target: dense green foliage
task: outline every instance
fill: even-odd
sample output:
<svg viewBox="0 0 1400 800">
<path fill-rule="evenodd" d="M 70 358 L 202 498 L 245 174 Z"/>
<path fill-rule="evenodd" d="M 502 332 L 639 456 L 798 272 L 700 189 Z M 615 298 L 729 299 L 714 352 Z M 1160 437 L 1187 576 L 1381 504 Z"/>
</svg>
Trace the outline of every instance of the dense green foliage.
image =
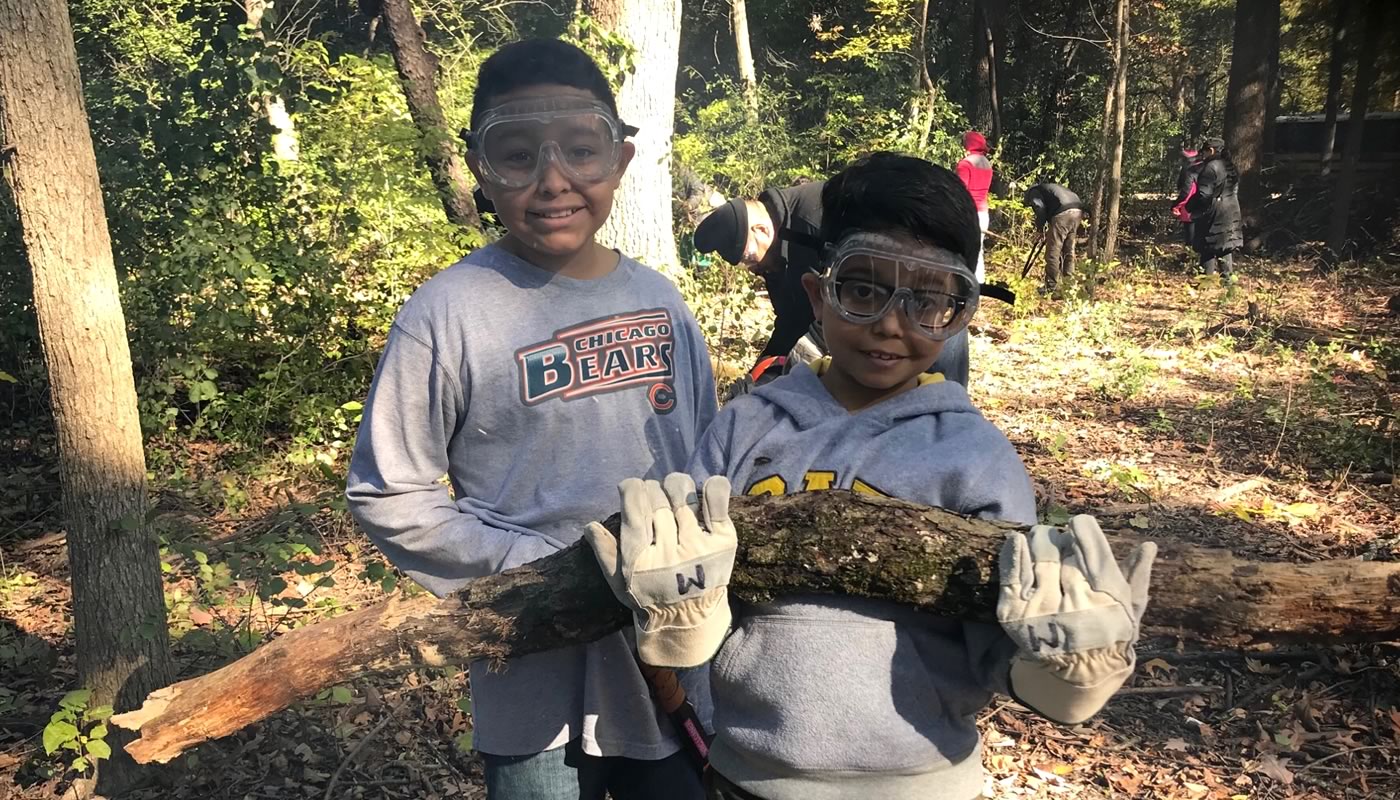
<svg viewBox="0 0 1400 800">
<path fill-rule="evenodd" d="M 131 339 L 144 431 L 156 440 L 212 437 L 242 446 L 289 441 L 293 461 L 334 463 L 347 444 L 380 344 L 398 306 L 421 281 L 481 242 L 481 234 L 449 225 L 422 164 L 423 139 L 410 118 L 383 36 L 372 42 L 370 21 L 339 1 L 271 4 L 258 29 L 248 27 L 241 5 L 217 0 L 155 0 L 135 6 L 115 0 L 73 0 L 70 5 Z M 962 153 L 958 138 L 970 122 L 971 0 L 933 4 L 926 43 L 935 90 L 927 139 L 911 123 L 914 4 L 895 0 L 813 0 L 807 5 L 749 2 L 750 28 L 761 83 L 756 110 L 746 108 L 739 88 L 727 1 L 686 2 L 675 148 L 678 193 L 698 185 L 732 195 L 825 175 L 864 151 L 909 150 L 950 167 Z M 1005 21 L 997 27 L 1001 138 L 995 154 L 1003 192 L 1045 177 L 1090 190 L 1099 168 L 1110 2 L 1009 0 Z M 1127 192 L 1169 190 L 1183 139 L 1219 131 L 1233 16 L 1231 0 L 1135 0 L 1125 181 Z M 598 54 L 618 79 L 628 70 L 628 48 L 572 16 L 573 6 L 452 4 L 415 2 L 440 65 L 439 92 L 451 122 L 464 122 L 477 63 L 500 43 L 525 35 L 572 35 Z M 28 430 L 47 426 L 46 391 L 23 256 L 10 197 L 0 189 L 0 403 Z M 1326 82 L 1330 1 L 1291 0 L 1285 4 L 1282 110 L 1318 110 Z M 722 269 L 685 276 L 683 288 L 717 347 L 741 350 L 760 332 L 738 312 L 760 304 L 744 274 Z M 276 97 L 291 111 L 299 152 L 294 161 L 275 157 L 268 107 Z M 1397 49 L 1391 49 L 1377 95 L 1382 109 L 1395 101 Z M 694 223 L 696 206 L 678 203 L 678 235 Z"/>
</svg>

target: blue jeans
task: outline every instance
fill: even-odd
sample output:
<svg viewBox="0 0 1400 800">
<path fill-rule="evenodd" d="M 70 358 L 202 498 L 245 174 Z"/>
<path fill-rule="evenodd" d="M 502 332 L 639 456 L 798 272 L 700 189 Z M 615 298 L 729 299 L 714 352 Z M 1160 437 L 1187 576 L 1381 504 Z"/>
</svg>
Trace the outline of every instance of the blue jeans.
<svg viewBox="0 0 1400 800">
<path fill-rule="evenodd" d="M 613 800 L 704 800 L 705 793 L 698 771 L 684 752 L 678 752 L 664 759 L 652 761 L 617 757 L 600 757 L 584 754 L 576 738 L 564 747 L 536 754 L 517 756 L 501 756 L 482 753 L 488 800 L 602 800 L 610 793 Z"/>
</svg>

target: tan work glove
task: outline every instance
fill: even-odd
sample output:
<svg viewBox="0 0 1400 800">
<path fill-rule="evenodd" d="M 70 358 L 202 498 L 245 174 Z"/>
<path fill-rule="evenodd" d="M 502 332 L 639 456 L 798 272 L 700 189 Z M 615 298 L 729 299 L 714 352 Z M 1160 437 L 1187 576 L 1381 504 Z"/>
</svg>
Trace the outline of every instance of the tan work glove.
<svg viewBox="0 0 1400 800">
<path fill-rule="evenodd" d="M 663 483 L 628 478 L 618 486 L 622 502 L 620 536 L 614 537 L 601 523 L 592 522 L 584 533 L 617 599 L 633 611 L 637 634 L 638 653 L 643 663 L 663 667 L 693 667 L 707 662 L 720 647 L 732 620 L 726 592 L 737 547 L 737 536 L 728 514 L 731 485 L 723 475 L 707 478 L 698 503 L 694 481 L 684 473 L 671 473 Z"/>
<path fill-rule="evenodd" d="M 1072 519 L 1067 530 L 1046 526 L 1033 526 L 1029 537 L 1017 532 L 1008 536 L 1000 558 L 1000 595 L 996 614 L 1006 633 L 1019 646 L 1010 671 L 1011 688 L 1016 697 L 1051 719 L 1066 723 L 1081 722 L 1097 712 L 1130 675 L 1135 665 L 1134 645 L 1147 603 L 1151 568 L 1157 546 L 1149 541 L 1139 546 L 1129 559 L 1125 578 L 1096 519 L 1080 514 Z"/>
</svg>

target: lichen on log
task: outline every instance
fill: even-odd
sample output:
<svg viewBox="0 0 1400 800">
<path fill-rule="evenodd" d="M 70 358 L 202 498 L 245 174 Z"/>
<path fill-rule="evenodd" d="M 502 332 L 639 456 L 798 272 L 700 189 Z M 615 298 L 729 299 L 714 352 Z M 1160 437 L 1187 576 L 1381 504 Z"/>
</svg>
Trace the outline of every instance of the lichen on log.
<svg viewBox="0 0 1400 800">
<path fill-rule="evenodd" d="M 470 582 L 451 598 L 400 597 L 292 631 L 213 673 L 183 681 L 153 693 L 141 709 L 112 718 L 116 724 L 139 730 L 141 737 L 125 748 L 139 762 L 167 761 L 197 743 L 230 734 L 327 687 L 398 663 L 417 652 L 461 663 L 485 659 L 496 661 L 601 638 L 631 622 L 629 614 L 613 597 L 587 545 L 580 542 L 531 564 Z M 840 490 L 771 497 L 733 498 L 730 511 L 741 541 L 730 591 L 750 602 L 796 592 L 840 593 L 891 600 L 943 616 L 995 622 L 998 554 L 1006 534 L 1017 526 Z M 1160 540 L 1144 626 L 1146 633 L 1180 637 L 1196 649 L 1234 649 L 1242 646 L 1296 642 L 1326 643 L 1400 639 L 1400 564 L 1351 560 L 1304 564 L 1247 561 L 1225 551 Z M 1109 532 L 1114 552 L 1123 559 L 1144 539 L 1135 533 Z"/>
</svg>

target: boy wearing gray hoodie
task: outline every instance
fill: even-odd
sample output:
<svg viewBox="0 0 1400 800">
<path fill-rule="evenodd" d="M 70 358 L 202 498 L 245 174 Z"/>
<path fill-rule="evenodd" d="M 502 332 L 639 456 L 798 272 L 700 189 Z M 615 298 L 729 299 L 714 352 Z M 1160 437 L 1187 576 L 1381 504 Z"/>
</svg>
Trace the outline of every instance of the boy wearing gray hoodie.
<svg viewBox="0 0 1400 800">
<path fill-rule="evenodd" d="M 789 595 L 764 604 L 735 605 L 733 632 L 725 588 L 733 558 L 733 527 L 727 516 L 727 490 L 754 495 L 841 488 L 896 497 L 982 517 L 1035 525 L 1035 499 L 1026 471 L 1009 441 L 972 406 L 962 385 L 923 373 L 938 356 L 943 341 L 965 327 L 979 300 L 974 264 L 980 233 L 971 200 L 951 172 L 919 159 L 877 152 L 829 180 L 824 192 L 825 272 L 803 280 L 832 352 L 829 359 L 798 370 L 726 405 L 704 436 L 687 475 L 671 475 L 664 482 L 623 482 L 623 527 L 616 541 L 597 525 L 587 535 L 616 593 L 637 615 L 639 640 L 651 640 L 641 657 L 670 666 L 697 664 L 718 649 L 711 667 L 715 733 L 707 778 L 709 797 L 802 800 L 849 798 L 971 800 L 985 784 L 975 717 L 996 692 L 1009 693 L 1051 719 L 1076 723 L 1094 714 L 1129 676 L 1155 548 L 1145 544 L 1121 571 L 1093 517 L 1077 516 L 1066 531 L 1037 525 L 1029 535 L 1012 534 L 1002 554 L 999 626 L 942 619 L 889 602 L 843 596 Z"/>
</svg>

